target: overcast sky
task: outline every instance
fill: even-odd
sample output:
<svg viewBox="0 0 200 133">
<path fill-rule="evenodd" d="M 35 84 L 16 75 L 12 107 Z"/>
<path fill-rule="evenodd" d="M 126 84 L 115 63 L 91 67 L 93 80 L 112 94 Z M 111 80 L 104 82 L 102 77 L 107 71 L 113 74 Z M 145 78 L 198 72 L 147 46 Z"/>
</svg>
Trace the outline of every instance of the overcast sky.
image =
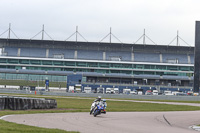
<svg viewBox="0 0 200 133">
<path fill-rule="evenodd" d="M 112 28 L 112 33 L 120 40 L 125 43 L 132 43 L 138 40 L 142 35 L 145 28 L 146 30 L 146 35 L 153 40 L 156 44 L 163 45 L 167 45 L 177 36 L 177 29 L 179 32 L 179 36 L 192 46 L 194 45 L 195 21 L 200 19 L 200 0 L 0 0 L 0 34 L 7 30 L 10 22 L 11 24 L 11 28 L 18 37 L 24 39 L 30 39 L 40 31 L 42 30 L 42 25 L 45 24 L 45 31 L 55 40 L 65 40 L 76 30 L 76 26 L 78 26 L 78 31 L 89 41 L 93 41 L 98 42 L 108 34 L 111 26 Z M 1 36 L 2 39 L 9 35 L 6 33 Z M 41 39 L 41 34 L 34 38 L 37 39 Z M 71 41 L 75 40 L 75 36 L 69 39 Z M 186 45 L 185 43 L 180 41 L 180 45 Z M 147 38 L 146 43 L 152 43 Z M 83 41 L 80 36 L 77 40 Z M 47 35 L 44 39 L 50 39 Z M 110 41 L 107 37 L 104 41 Z M 117 40 L 113 38 L 113 42 L 117 42 Z M 176 40 L 175 42 L 170 45 L 176 45 Z M 13 34 L 10 37 L 15 38 Z M 141 39 L 138 43 L 142 43 Z"/>
</svg>

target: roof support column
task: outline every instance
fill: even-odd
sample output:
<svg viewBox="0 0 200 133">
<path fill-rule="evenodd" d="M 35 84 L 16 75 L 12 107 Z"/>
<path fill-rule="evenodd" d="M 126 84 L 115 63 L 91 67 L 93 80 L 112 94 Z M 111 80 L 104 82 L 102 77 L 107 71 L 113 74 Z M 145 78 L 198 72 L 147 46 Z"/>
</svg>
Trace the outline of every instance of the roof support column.
<svg viewBox="0 0 200 133">
<path fill-rule="evenodd" d="M 200 70 L 200 21 L 196 21 L 195 34 L 195 51 L 194 55 L 195 53 L 194 68 L 194 78 L 193 91 L 197 93 L 199 93 L 199 78 L 200 74 L 199 76 L 200 72 L 199 74 Z"/>
</svg>

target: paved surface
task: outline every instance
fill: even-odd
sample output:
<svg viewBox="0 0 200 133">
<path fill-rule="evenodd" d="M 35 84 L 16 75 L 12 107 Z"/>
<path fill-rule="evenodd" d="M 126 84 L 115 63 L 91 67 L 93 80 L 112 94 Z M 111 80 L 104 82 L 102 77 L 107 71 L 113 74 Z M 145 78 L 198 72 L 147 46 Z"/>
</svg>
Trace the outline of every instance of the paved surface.
<svg viewBox="0 0 200 133">
<path fill-rule="evenodd" d="M 52 128 L 56 128 L 65 130 L 70 131 L 78 131 L 82 133 L 97 133 L 101 132 L 106 133 L 161 133 L 193 133 L 197 132 L 188 127 L 196 124 L 200 124 L 200 111 L 185 111 L 183 112 L 109 112 L 96 117 L 94 117 L 88 113 L 62 113 L 40 114 L 32 114 L 18 115 L 14 115 L 3 117 L 4 120 L 17 123 L 35 126 L 41 127 Z"/>
</svg>

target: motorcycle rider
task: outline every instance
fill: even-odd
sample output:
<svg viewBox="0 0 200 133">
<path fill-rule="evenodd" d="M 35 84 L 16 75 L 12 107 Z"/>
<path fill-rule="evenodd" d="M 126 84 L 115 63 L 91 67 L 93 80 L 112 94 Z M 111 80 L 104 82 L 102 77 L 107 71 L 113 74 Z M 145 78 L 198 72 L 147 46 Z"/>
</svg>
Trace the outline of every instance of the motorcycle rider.
<svg viewBox="0 0 200 133">
<path fill-rule="evenodd" d="M 102 100 L 101 97 L 102 96 L 98 96 L 93 102 L 91 106 L 90 112 L 90 116 L 94 110 L 94 109 L 98 104 L 102 104 L 104 107 L 104 109 L 107 105 L 106 100 Z"/>
<path fill-rule="evenodd" d="M 93 111 L 97 104 L 96 105 L 97 101 L 96 99 L 95 99 L 92 104 L 91 107 L 90 111 L 90 115 L 91 115 Z"/>
</svg>

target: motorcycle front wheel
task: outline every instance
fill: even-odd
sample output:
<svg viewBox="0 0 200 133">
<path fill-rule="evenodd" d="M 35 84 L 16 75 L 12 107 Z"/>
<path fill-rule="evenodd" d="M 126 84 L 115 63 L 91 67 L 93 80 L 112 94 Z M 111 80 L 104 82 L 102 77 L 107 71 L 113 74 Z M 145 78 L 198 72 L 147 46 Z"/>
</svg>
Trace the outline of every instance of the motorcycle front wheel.
<svg viewBox="0 0 200 133">
<path fill-rule="evenodd" d="M 90 116 L 92 114 L 93 110 L 93 108 L 90 112 Z"/>
<path fill-rule="evenodd" d="M 98 111 L 96 111 L 94 112 L 94 116 L 95 118 L 98 113 Z"/>
</svg>

